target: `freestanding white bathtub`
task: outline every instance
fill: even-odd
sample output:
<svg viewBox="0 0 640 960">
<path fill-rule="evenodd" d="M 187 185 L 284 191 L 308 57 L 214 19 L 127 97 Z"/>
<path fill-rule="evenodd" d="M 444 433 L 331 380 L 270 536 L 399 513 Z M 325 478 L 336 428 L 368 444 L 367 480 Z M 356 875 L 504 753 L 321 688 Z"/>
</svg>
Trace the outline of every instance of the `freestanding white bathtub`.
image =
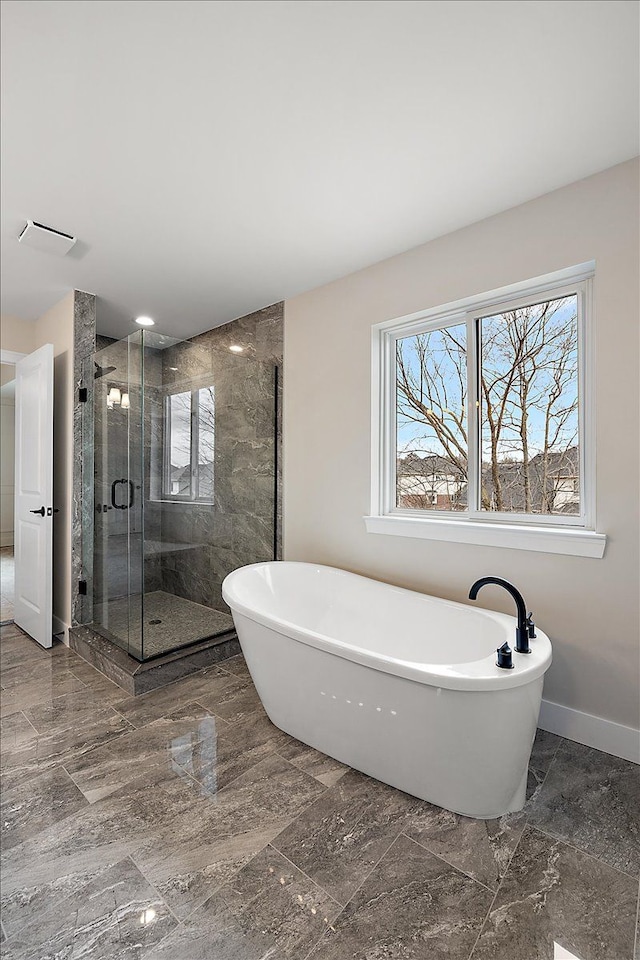
<svg viewBox="0 0 640 960">
<path fill-rule="evenodd" d="M 467 816 L 488 819 L 523 808 L 528 764 L 538 719 L 544 674 L 551 662 L 551 643 L 539 629 L 530 654 L 513 653 L 514 669 L 508 670 L 496 666 L 496 650 L 507 640 L 514 649 L 516 618 L 395 587 L 330 567 L 291 562 L 271 562 L 245 566 L 228 575 L 223 584 L 223 596 L 232 611 L 240 643 L 252 677 L 267 714 L 276 726 L 299 740 L 352 767 L 415 796 Z"/>
</svg>

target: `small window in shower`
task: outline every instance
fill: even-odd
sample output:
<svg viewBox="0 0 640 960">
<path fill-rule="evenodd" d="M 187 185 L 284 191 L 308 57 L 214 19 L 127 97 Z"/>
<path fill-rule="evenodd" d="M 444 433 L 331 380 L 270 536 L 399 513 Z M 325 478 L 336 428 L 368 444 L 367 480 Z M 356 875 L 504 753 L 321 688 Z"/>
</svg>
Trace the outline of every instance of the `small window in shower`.
<svg viewBox="0 0 640 960">
<path fill-rule="evenodd" d="M 169 394 L 165 399 L 164 424 L 164 487 L 163 494 L 166 499 L 212 502 L 214 489 L 215 417 L 215 405 L 214 386 L 210 384 L 196 389 Z"/>
</svg>

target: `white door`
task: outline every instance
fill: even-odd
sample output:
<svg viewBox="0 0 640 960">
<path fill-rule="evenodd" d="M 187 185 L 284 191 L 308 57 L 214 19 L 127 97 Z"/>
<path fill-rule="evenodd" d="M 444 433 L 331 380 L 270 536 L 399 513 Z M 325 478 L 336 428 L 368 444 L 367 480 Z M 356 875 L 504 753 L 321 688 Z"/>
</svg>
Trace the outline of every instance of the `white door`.
<svg viewBox="0 0 640 960">
<path fill-rule="evenodd" d="M 52 647 L 52 551 L 53 529 L 53 382 L 54 360 L 53 345 L 47 344 L 16 363 L 15 416 L 15 452 L 16 466 L 15 489 L 15 623 L 45 647 Z"/>
</svg>

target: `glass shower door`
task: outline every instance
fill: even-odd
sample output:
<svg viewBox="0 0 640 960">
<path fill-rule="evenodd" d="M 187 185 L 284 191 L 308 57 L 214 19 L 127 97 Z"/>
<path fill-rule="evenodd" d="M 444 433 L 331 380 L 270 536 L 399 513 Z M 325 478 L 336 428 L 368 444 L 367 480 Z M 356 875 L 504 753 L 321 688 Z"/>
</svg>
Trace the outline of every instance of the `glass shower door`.
<svg viewBox="0 0 640 960">
<path fill-rule="evenodd" d="M 93 609 L 94 625 L 134 657 L 142 658 L 142 609 L 143 587 L 142 554 L 143 534 L 141 465 L 143 457 L 142 390 L 142 354 L 139 334 L 125 340 L 116 342 L 95 354 L 93 377 L 94 434 L 94 516 Z"/>
</svg>

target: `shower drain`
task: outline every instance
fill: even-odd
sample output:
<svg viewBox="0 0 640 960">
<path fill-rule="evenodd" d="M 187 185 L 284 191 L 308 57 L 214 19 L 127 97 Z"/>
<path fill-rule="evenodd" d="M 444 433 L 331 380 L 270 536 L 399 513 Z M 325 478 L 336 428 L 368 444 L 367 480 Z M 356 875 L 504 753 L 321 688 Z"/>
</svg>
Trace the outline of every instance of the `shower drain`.
<svg viewBox="0 0 640 960">
<path fill-rule="evenodd" d="M 162 620 L 160 619 L 151 619 L 149 622 L 150 625 L 157 625 L 162 623 Z"/>
</svg>

